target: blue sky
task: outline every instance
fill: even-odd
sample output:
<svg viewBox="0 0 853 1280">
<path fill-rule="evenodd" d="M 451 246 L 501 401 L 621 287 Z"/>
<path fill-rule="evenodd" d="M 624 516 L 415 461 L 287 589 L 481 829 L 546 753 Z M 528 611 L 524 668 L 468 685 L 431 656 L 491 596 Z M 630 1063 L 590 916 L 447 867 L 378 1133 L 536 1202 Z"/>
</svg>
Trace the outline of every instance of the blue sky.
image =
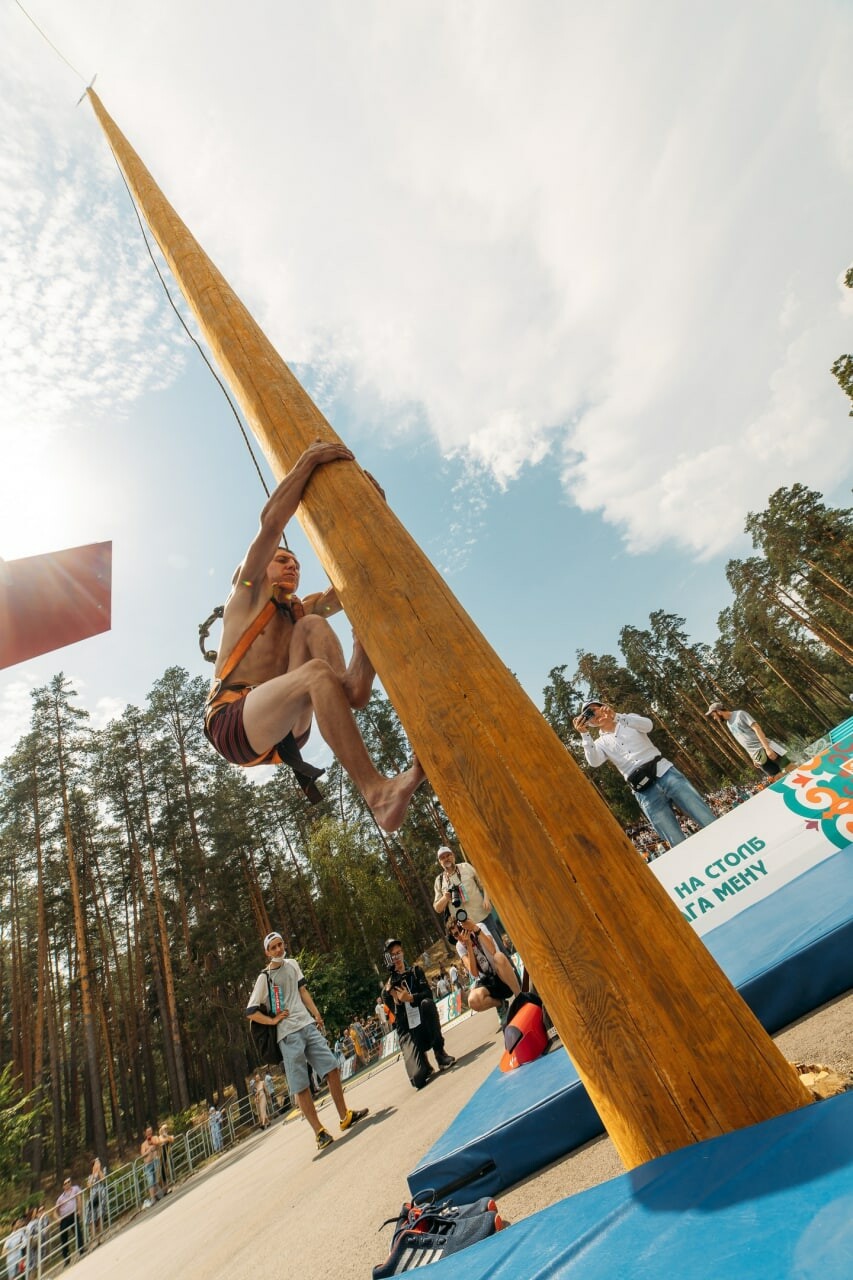
<svg viewBox="0 0 853 1280">
<path fill-rule="evenodd" d="M 717 611 L 727 603 L 724 561 L 746 550 L 742 519 L 780 485 L 802 480 L 846 505 L 853 457 L 851 419 L 828 367 L 850 344 L 853 293 L 840 285 L 851 258 L 849 216 L 853 159 L 853 13 L 838 3 L 721 5 L 701 14 L 675 4 L 376 3 L 318 3 L 190 4 L 43 0 L 29 10 L 102 99 L 192 229 L 363 464 L 381 480 L 392 506 L 537 703 L 550 668 L 584 649 L 615 651 L 619 628 L 661 607 L 684 615 L 694 638 L 713 638 Z M 0 13 L 0 99 L 8 125 L 0 144 L 0 417 L 5 464 L 0 482 L 0 555 L 8 559 L 109 537 L 114 541 L 113 632 L 0 674 L 0 752 L 27 726 L 30 689 L 62 667 L 76 682 L 96 724 L 137 701 L 170 663 L 208 674 L 197 650 L 197 625 L 223 597 L 264 496 L 223 397 L 165 304 L 114 165 L 88 105 L 74 106 L 85 84 L 57 59 L 14 5 Z M 325 581 L 298 530 L 292 535 L 310 588 Z"/>
</svg>

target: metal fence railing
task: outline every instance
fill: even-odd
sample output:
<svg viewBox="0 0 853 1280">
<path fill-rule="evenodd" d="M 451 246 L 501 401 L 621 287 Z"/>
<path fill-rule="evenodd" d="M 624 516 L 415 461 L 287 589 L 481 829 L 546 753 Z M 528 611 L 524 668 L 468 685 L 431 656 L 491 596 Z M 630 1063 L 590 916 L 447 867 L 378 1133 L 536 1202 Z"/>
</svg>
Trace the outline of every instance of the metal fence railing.
<svg viewBox="0 0 853 1280">
<path fill-rule="evenodd" d="M 203 1163 L 222 1154 L 259 1123 L 253 1100 L 246 1096 L 231 1101 L 221 1110 L 218 1124 L 208 1120 L 175 1137 L 174 1142 L 163 1148 L 165 1159 L 156 1161 L 157 1177 L 153 1190 L 141 1156 L 111 1171 L 99 1185 L 82 1189 L 76 1212 L 57 1222 L 50 1211 L 33 1220 L 28 1227 L 23 1269 L 17 1273 L 28 1280 L 41 1280 L 81 1256 L 103 1235 L 129 1215 L 134 1214 L 156 1200 L 167 1187 L 185 1181 Z M 277 1096 L 274 1111 L 279 1111 L 288 1101 L 286 1094 Z"/>
<path fill-rule="evenodd" d="M 120 1225 L 122 1220 L 156 1201 L 167 1187 L 186 1180 L 206 1161 L 217 1157 L 233 1146 L 246 1131 L 260 1126 L 253 1097 L 246 1095 L 232 1100 L 219 1111 L 219 1124 L 207 1120 L 176 1136 L 174 1142 L 163 1148 L 165 1159 L 156 1161 L 157 1175 L 153 1191 L 143 1158 L 139 1157 L 111 1171 L 99 1185 L 82 1189 L 78 1201 L 78 1211 L 57 1223 L 51 1211 L 33 1220 L 28 1227 L 23 1269 L 17 1273 L 28 1280 L 42 1280 L 81 1256 L 107 1232 Z M 399 1052 L 396 1035 L 385 1036 L 372 1050 L 371 1065 L 389 1059 Z M 278 1089 L 268 1119 L 273 1119 L 291 1104 L 286 1090 Z M 459 1015 L 459 1006 L 452 1008 L 448 997 L 447 1008 L 442 1011 L 442 1022 Z M 353 1061 L 342 1062 L 341 1080 L 352 1078 Z"/>
</svg>

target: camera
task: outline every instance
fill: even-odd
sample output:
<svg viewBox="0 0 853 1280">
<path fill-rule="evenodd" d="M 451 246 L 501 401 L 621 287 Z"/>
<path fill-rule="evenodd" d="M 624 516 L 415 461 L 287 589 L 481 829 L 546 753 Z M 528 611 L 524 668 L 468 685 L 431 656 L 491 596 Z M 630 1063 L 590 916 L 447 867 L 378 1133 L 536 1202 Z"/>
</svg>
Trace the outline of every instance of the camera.
<svg viewBox="0 0 853 1280">
<path fill-rule="evenodd" d="M 462 923 L 468 919 L 468 914 L 466 909 L 462 907 L 462 899 L 459 882 L 449 885 L 448 891 L 450 902 L 450 906 L 453 912 L 453 917 L 457 923 Z"/>
<path fill-rule="evenodd" d="M 582 722 L 590 722 L 594 717 L 598 708 L 594 706 L 590 707 L 586 707 L 581 713 L 580 718 Z"/>
</svg>

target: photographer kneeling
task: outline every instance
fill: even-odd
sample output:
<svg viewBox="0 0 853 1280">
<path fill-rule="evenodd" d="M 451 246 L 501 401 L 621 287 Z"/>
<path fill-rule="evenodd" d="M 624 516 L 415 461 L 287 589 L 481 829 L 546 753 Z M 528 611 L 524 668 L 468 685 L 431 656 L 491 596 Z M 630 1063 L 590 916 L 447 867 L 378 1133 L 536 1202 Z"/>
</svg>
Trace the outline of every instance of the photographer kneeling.
<svg viewBox="0 0 853 1280">
<path fill-rule="evenodd" d="M 491 1008 L 498 1008 L 503 1023 L 507 1001 L 520 992 L 520 984 L 514 966 L 500 950 L 487 927 L 467 918 L 459 920 L 462 911 L 457 913 L 457 918 L 449 920 L 449 935 L 472 978 L 472 985 L 468 993 L 468 1007 L 478 1013 Z"/>
<path fill-rule="evenodd" d="M 385 958 L 390 975 L 383 992 L 387 1004 L 392 1008 L 404 1063 L 411 1083 L 417 1089 L 423 1088 L 433 1075 L 434 1070 L 426 1056 L 429 1049 L 434 1051 L 439 1070 L 447 1070 L 456 1060 L 446 1052 L 438 1014 L 426 976 L 420 966 L 406 967 L 402 945 L 398 939 L 388 939 L 385 944 Z"/>
</svg>

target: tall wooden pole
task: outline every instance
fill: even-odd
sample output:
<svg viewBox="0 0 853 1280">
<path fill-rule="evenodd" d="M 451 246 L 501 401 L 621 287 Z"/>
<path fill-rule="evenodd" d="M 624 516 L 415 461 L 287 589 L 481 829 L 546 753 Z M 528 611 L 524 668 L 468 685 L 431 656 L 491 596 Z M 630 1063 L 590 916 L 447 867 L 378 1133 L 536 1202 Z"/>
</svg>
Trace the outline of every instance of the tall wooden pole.
<svg viewBox="0 0 853 1280">
<path fill-rule="evenodd" d="M 608 1131 L 628 1169 L 674 1149 L 804 1106 L 811 1097 L 636 852 L 545 721 L 452 595 L 448 587 L 355 463 L 322 468 L 313 475 L 299 511 L 300 522 L 344 605 L 463 844 L 484 877 Z M 167 201 L 91 89 L 89 99 L 144 215 L 277 476 L 282 476 L 312 440 L 337 436 Z"/>
</svg>

